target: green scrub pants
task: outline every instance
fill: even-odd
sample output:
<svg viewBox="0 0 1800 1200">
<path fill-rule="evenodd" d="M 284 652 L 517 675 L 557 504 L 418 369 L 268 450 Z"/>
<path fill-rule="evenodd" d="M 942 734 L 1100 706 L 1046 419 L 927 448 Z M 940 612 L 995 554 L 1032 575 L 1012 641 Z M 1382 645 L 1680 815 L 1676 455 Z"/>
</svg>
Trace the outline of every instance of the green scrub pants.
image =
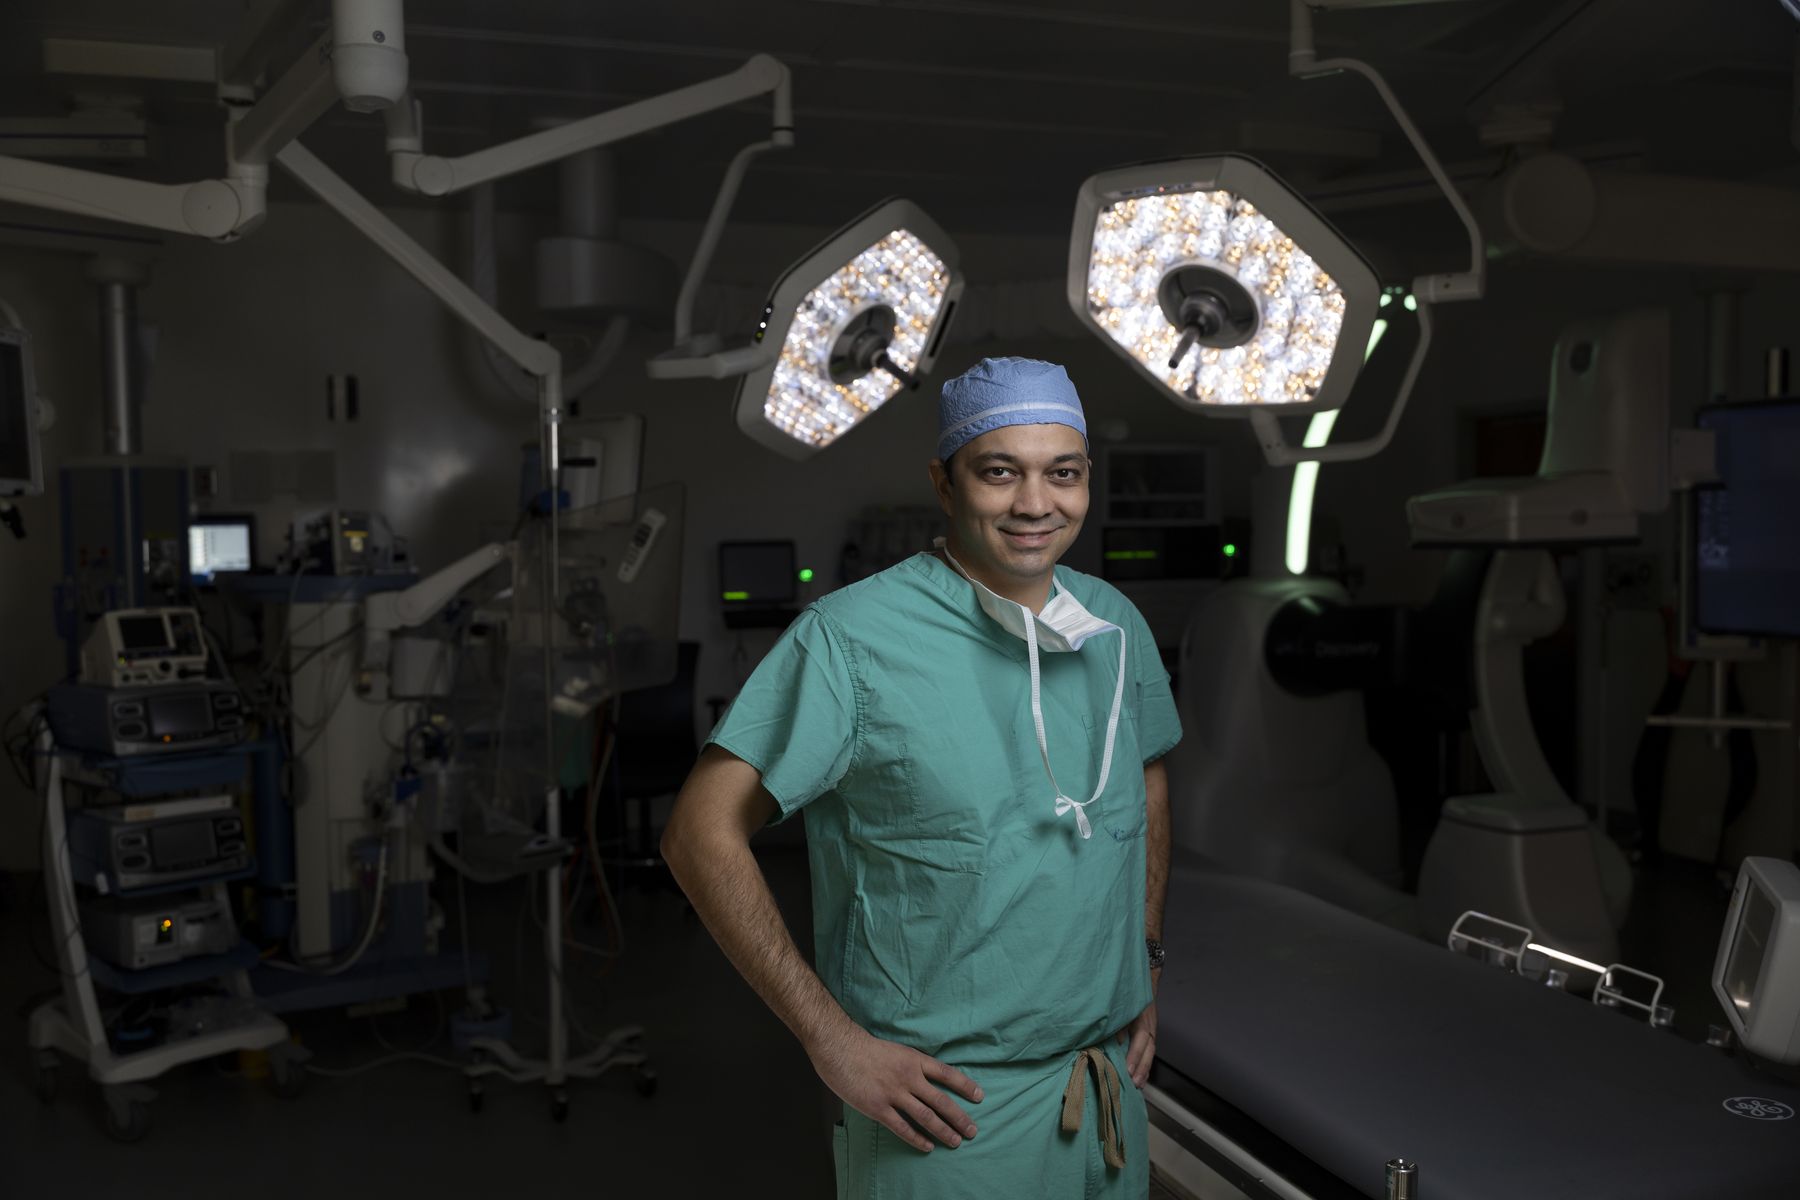
<svg viewBox="0 0 1800 1200">
<path fill-rule="evenodd" d="M 833 1128 L 838 1198 L 842 1200 L 992 1200 L 1015 1197 L 1048 1200 L 1143 1200 L 1148 1194 L 1149 1146 L 1145 1100 L 1126 1070 L 1126 1045 L 1109 1038 L 1104 1050 L 1121 1077 L 1121 1119 L 1125 1167 L 1109 1167 L 1103 1157 L 1096 1081 L 1089 1076 L 1079 1132 L 1062 1131 L 1063 1097 L 1079 1054 L 1071 1053 L 1046 1062 L 961 1068 L 984 1089 L 985 1099 L 978 1105 L 953 1096 L 978 1126 L 978 1135 L 954 1150 L 940 1144 L 927 1154 L 913 1149 L 882 1126 L 845 1105 L 844 1120 Z"/>
</svg>

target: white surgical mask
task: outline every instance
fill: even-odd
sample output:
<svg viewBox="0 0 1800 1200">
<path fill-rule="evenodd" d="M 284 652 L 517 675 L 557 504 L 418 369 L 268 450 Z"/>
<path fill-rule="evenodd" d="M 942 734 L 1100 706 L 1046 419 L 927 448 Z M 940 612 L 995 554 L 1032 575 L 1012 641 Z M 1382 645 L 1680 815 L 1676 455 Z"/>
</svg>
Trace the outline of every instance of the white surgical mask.
<svg viewBox="0 0 1800 1200">
<path fill-rule="evenodd" d="M 1009 632 L 1027 642 L 1031 686 L 1030 701 L 1036 735 L 1045 771 L 1055 792 L 1055 812 L 1060 817 L 1073 810 L 1081 838 L 1091 838 L 1091 825 L 1084 809 L 1103 794 L 1110 772 L 1122 704 L 1127 654 L 1125 630 L 1092 614 L 1070 593 L 1053 582 L 1054 594 L 1039 613 L 1033 613 L 1028 606 L 1003 598 L 972 577 L 950 553 L 944 539 L 938 537 L 933 544 L 974 588 L 982 609 Z M 1119 670 L 1113 703 L 1107 726 L 1102 761 L 1094 793 L 1085 801 L 1077 801 L 1063 793 L 1051 766 L 1041 705 L 1039 650 L 1076 653 L 1089 638 L 1106 631 L 1119 634 Z"/>
</svg>

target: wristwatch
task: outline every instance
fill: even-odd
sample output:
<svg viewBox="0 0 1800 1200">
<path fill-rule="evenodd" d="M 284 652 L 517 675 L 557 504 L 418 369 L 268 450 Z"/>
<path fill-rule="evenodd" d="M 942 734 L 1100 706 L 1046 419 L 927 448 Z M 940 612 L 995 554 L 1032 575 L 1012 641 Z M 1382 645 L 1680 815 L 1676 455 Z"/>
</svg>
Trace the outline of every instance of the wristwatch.
<svg viewBox="0 0 1800 1200">
<path fill-rule="evenodd" d="M 1160 970 L 1164 965 L 1166 955 L 1163 943 L 1158 939 L 1146 938 L 1145 943 L 1148 954 L 1150 970 Z"/>
</svg>

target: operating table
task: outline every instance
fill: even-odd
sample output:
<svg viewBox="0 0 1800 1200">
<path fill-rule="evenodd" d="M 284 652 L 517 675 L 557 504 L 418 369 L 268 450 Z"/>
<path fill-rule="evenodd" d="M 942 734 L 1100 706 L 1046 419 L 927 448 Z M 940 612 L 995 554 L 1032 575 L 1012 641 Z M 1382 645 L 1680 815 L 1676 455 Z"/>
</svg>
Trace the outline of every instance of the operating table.
<svg viewBox="0 0 1800 1200">
<path fill-rule="evenodd" d="M 1420 1200 L 1796 1200 L 1800 1188 L 1800 1088 L 1742 1059 L 1401 933 L 1292 889 L 1227 873 L 1178 851 L 1169 883 L 1165 942 L 1169 959 L 1159 989 L 1158 1065 L 1147 1090 L 1154 1130 L 1153 1162 L 1186 1154 L 1251 1200 L 1335 1200 L 1384 1195 L 1384 1163 L 1399 1156 L 1417 1162 Z"/>
</svg>

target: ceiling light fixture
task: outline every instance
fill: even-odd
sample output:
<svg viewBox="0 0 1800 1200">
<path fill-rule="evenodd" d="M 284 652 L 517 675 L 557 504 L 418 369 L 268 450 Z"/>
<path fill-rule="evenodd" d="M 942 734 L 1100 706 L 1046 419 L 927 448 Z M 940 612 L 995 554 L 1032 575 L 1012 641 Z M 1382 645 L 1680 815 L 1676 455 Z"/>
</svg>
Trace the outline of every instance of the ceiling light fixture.
<svg viewBox="0 0 1800 1200">
<path fill-rule="evenodd" d="M 834 443 L 905 389 L 915 388 L 931 368 L 963 287 L 954 244 L 920 208 L 905 199 L 890 199 L 853 220 L 788 269 L 775 284 L 752 343 L 759 350 L 757 365 L 740 379 L 735 406 L 738 425 L 747 435 L 791 458 L 803 458 Z"/>
<path fill-rule="evenodd" d="M 1431 343 L 1431 304 L 1480 298 L 1485 286 L 1484 246 L 1472 214 L 1379 73 L 1358 59 L 1318 59 L 1313 44 L 1312 8 L 1370 8 L 1377 0 L 1290 0 L 1290 72 L 1303 78 L 1349 70 L 1370 80 L 1470 235 L 1470 265 L 1464 272 L 1423 276 L 1413 283 L 1407 307 L 1417 304 L 1420 339 L 1381 430 L 1362 441 L 1325 445 L 1330 426 L 1315 421 L 1299 446 L 1290 443 L 1281 418 L 1333 412 L 1343 405 L 1359 372 L 1382 299 L 1375 272 L 1345 239 L 1265 166 L 1231 154 L 1145 164 L 1096 174 L 1078 192 L 1067 276 L 1067 298 L 1076 316 L 1173 402 L 1193 412 L 1248 419 L 1271 466 L 1372 457 L 1390 443 Z"/>
</svg>

